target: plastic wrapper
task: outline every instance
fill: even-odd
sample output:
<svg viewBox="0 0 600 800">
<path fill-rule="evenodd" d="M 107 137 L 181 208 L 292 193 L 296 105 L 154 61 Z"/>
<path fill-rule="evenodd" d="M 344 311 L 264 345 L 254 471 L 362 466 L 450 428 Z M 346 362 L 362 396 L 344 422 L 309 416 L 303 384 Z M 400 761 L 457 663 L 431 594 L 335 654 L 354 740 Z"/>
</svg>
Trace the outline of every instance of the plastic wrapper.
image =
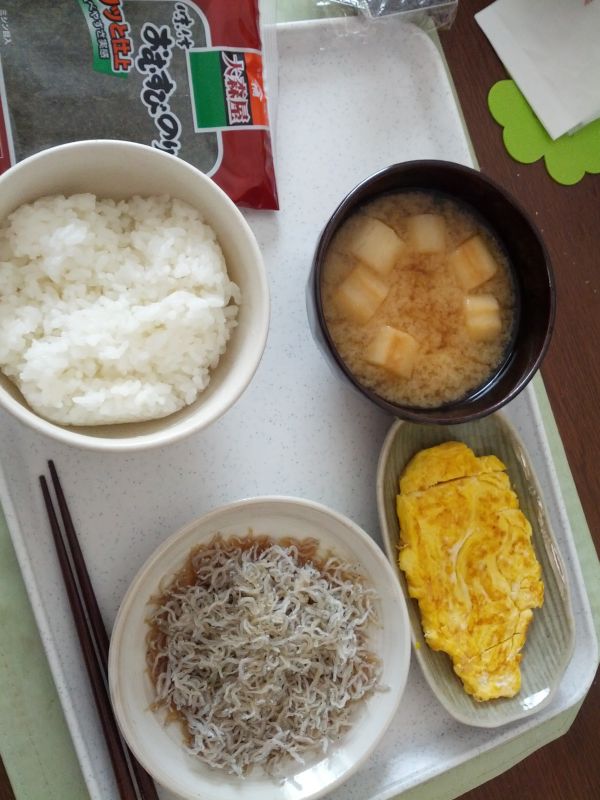
<svg viewBox="0 0 600 800">
<path fill-rule="evenodd" d="M 263 37 L 264 24 L 274 20 L 274 2 L 262 2 L 259 17 L 259 0 L 54 0 L 49 5 L 36 1 L 4 0 L 0 13 L 0 53 L 3 81 L 0 126 L 0 171 L 35 152 L 65 142 L 86 139 L 122 139 L 144 143 L 183 158 L 213 178 L 238 205 L 275 210 L 278 206 L 270 132 L 265 63 L 275 72 L 274 35 Z"/>
<path fill-rule="evenodd" d="M 369 17 L 377 18 L 392 15 L 405 15 L 408 21 L 432 25 L 436 28 L 449 28 L 454 20 L 458 5 L 458 0 L 331 0 L 333 2 L 352 7 L 360 11 Z"/>
</svg>

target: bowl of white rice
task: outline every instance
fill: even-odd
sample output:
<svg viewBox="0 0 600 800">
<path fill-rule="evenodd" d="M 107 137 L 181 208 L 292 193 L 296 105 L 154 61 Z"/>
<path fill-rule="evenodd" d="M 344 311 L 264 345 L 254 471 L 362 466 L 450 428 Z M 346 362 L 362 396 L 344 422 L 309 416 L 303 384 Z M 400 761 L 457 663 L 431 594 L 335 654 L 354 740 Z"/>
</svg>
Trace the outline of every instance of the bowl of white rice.
<svg viewBox="0 0 600 800">
<path fill-rule="evenodd" d="M 264 351 L 269 323 L 269 293 L 264 263 L 253 233 L 239 210 L 214 182 L 185 161 L 147 146 L 122 141 L 90 140 L 47 149 L 15 165 L 0 177 L 0 405 L 27 425 L 65 443 L 98 450 L 129 451 L 167 444 L 210 425 L 234 404 L 251 381 Z"/>
</svg>

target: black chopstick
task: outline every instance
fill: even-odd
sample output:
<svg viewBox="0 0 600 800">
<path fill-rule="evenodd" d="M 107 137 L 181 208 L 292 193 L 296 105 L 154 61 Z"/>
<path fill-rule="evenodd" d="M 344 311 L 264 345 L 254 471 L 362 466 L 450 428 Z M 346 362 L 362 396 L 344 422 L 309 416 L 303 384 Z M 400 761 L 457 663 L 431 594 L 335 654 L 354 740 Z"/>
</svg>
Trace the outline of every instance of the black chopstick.
<svg viewBox="0 0 600 800">
<path fill-rule="evenodd" d="M 49 460 L 48 465 L 63 524 L 61 529 L 45 476 L 39 478 L 58 557 L 85 663 L 114 771 L 121 800 L 159 800 L 153 780 L 137 761 L 123 740 L 115 719 L 108 690 L 108 662 L 109 640 L 100 612 L 63 491 L 53 462 Z"/>
<path fill-rule="evenodd" d="M 0 755 L 0 798 L 3 800 L 16 800 L 14 792 L 4 764 Z"/>
</svg>

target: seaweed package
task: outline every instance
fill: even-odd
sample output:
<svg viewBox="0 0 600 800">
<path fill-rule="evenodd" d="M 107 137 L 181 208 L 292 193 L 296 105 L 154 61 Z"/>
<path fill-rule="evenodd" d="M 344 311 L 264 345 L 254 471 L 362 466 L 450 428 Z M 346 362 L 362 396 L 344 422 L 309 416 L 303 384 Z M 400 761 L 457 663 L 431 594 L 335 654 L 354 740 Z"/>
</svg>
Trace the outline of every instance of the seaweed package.
<svg viewBox="0 0 600 800">
<path fill-rule="evenodd" d="M 268 109 L 258 0 L 52 0 L 3 0 L 0 10 L 0 53 L 3 82 L 0 121 L 0 172 L 33 153 L 61 143 L 85 139 L 121 139 L 144 143 L 182 158 L 206 173 L 240 206 L 265 209 L 278 208 Z"/>
</svg>

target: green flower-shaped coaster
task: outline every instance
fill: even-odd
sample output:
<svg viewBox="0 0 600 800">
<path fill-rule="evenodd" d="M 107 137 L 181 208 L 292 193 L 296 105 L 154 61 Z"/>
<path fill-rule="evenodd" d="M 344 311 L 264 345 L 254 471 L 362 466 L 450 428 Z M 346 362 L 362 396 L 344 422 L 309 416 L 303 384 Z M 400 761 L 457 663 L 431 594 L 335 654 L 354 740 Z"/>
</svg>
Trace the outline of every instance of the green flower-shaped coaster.
<svg viewBox="0 0 600 800">
<path fill-rule="evenodd" d="M 589 124 L 572 134 L 566 134 L 554 141 L 550 138 L 513 80 L 501 80 L 492 87 L 488 95 L 488 103 L 493 118 L 504 128 L 503 139 L 506 149 L 513 158 L 522 163 L 532 163 L 543 157 L 548 172 L 558 182 L 565 185 L 574 185 L 587 173 L 600 173 L 600 119 Z"/>
</svg>

